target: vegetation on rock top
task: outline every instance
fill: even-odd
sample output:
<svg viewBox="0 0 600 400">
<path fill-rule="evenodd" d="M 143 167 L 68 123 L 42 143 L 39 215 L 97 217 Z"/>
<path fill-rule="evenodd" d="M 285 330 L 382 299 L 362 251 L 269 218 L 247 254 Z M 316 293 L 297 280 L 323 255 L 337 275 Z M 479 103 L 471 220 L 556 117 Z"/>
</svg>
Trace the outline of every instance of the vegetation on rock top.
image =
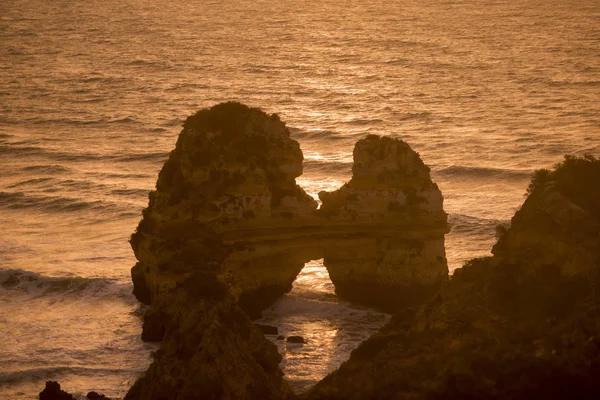
<svg viewBox="0 0 600 400">
<path fill-rule="evenodd" d="M 568 398 L 593 399 L 600 397 L 600 286 L 600 230 L 597 224 L 566 231 L 558 223 L 533 226 L 523 225 L 523 221 L 538 221 L 542 218 L 566 218 L 572 214 L 573 203 L 590 215 L 598 216 L 600 211 L 600 162 L 592 156 L 582 158 L 568 157 L 551 171 L 535 173 L 529 191 L 529 197 L 509 228 L 502 236 L 511 236 L 502 243 L 502 251 L 492 257 L 471 260 L 455 273 L 433 300 L 421 308 L 396 315 L 388 325 L 353 352 L 350 360 L 318 384 L 306 398 L 313 399 L 562 399 Z M 543 244 L 544 238 L 553 236 L 560 239 L 566 250 L 555 259 L 540 264 L 538 252 L 523 252 L 521 246 Z M 586 246 L 575 248 L 576 257 L 591 261 L 588 267 L 565 276 L 562 263 L 570 261 L 569 247 L 579 245 L 583 237 Z M 547 209 L 543 199 L 556 199 L 560 200 Z M 541 240 L 519 241 L 524 236 L 539 236 Z"/>
</svg>

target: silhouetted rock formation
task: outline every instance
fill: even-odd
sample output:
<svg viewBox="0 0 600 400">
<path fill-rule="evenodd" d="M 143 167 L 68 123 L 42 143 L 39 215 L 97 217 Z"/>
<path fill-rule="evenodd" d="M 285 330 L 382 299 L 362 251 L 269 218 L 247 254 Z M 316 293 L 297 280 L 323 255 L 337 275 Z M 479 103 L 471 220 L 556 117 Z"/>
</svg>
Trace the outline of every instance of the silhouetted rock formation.
<svg viewBox="0 0 600 400">
<path fill-rule="evenodd" d="M 39 400 L 75 400 L 72 395 L 62 390 L 59 383 L 55 381 L 47 381 L 45 387 L 43 391 L 39 393 Z"/>
<path fill-rule="evenodd" d="M 598 232 L 600 220 L 600 162 L 590 157 L 582 159 L 567 156 L 564 161 L 554 171 L 542 170 L 536 172 L 529 190 L 529 195 L 520 210 L 516 212 L 511 222 L 511 229 L 500 237 L 492 252 L 508 262 L 515 263 L 527 260 L 529 269 L 534 269 L 549 265 L 553 265 L 559 268 L 563 275 L 573 276 L 593 268 L 599 260 L 594 250 L 598 244 Z"/>
<path fill-rule="evenodd" d="M 307 261 L 323 257 L 339 296 L 395 310 L 421 302 L 433 293 L 447 276 L 443 239 L 448 229 L 440 192 L 429 178 L 429 170 L 403 141 L 370 136 L 356 144 L 353 179 L 339 191 L 321 194 L 324 210 L 317 210 L 317 203 L 296 184 L 295 178 L 301 174 L 303 157 L 298 144 L 278 117 L 237 103 L 225 103 L 200 111 L 187 119 L 176 145 L 160 173 L 156 190 L 150 193 L 148 207 L 131 241 L 138 262 L 133 268 L 134 293 L 140 301 L 150 305 L 144 317 L 143 338 L 164 341 L 147 373 L 128 393 L 127 399 L 213 398 L 232 399 L 278 399 L 292 396 L 278 366 L 281 358 L 276 349 L 250 320 L 291 288 L 292 283 Z M 356 296 L 352 289 L 358 284 L 369 296 Z"/>
<path fill-rule="evenodd" d="M 493 250 L 493 257 L 472 260 L 456 272 L 433 299 L 420 309 L 399 313 L 378 333 L 359 346 L 341 367 L 318 384 L 307 397 L 311 399 L 591 399 L 600 398 L 600 225 L 600 162 L 592 157 L 584 159 L 569 157 L 552 171 L 537 171 L 530 189 L 530 195 L 512 220 L 511 227 L 502 234 Z"/>
<path fill-rule="evenodd" d="M 289 336 L 286 340 L 287 342 L 292 343 L 302 344 L 306 343 L 303 337 L 301 336 L 297 336 L 293 335 L 295 336 Z"/>
<path fill-rule="evenodd" d="M 436 184 L 431 181 L 429 169 L 412 149 L 403 141 L 371 135 L 356 143 L 354 154 L 353 175 L 351 180 L 336 191 L 319 193 L 322 203 L 321 212 L 325 214 L 332 225 L 346 226 L 353 231 L 358 226 L 371 231 L 369 235 L 356 236 L 351 239 L 337 240 L 325 250 L 325 265 L 340 297 L 379 307 L 393 312 L 403 305 L 417 305 L 432 297 L 448 274 L 447 262 L 445 256 L 444 235 L 447 231 L 447 215 L 443 210 L 443 197 Z"/>
<path fill-rule="evenodd" d="M 63 391 L 59 383 L 55 381 L 47 381 L 45 387 L 43 391 L 39 393 L 39 400 L 75 400 L 75 397 L 67 392 Z M 85 398 L 91 400 L 111 400 L 111 399 L 102 394 L 100 394 L 94 391 L 89 391 Z"/>
</svg>

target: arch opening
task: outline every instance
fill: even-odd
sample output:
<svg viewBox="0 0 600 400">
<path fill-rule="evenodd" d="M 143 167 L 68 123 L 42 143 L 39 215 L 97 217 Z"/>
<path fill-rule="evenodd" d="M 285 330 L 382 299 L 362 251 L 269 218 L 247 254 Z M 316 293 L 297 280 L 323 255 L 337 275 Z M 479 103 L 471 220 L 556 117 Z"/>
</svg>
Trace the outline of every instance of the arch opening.
<svg viewBox="0 0 600 400">
<path fill-rule="evenodd" d="M 292 388 L 297 393 L 305 392 L 348 359 L 352 350 L 378 330 L 389 321 L 390 315 L 341 300 L 335 293 L 335 288 L 323 263 L 323 259 L 315 259 L 306 263 L 293 283 L 291 291 L 285 294 L 263 311 L 262 316 L 255 323 L 277 329 L 277 334 L 264 335 L 275 344 L 283 358 L 280 366 Z M 287 340 L 291 337 L 301 337 L 304 343 L 295 343 Z"/>
</svg>

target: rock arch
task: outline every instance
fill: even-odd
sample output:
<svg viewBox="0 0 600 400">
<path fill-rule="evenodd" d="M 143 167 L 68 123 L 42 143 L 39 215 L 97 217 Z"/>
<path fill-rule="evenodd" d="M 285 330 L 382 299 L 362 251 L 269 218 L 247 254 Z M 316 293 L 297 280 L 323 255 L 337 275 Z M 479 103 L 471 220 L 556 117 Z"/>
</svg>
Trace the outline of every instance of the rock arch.
<svg viewBox="0 0 600 400">
<path fill-rule="evenodd" d="M 444 234 L 449 232 L 441 192 L 431 180 L 428 168 L 414 151 L 401 140 L 370 135 L 356 143 L 352 179 L 335 192 L 320 192 L 321 207 L 295 183 L 295 178 L 301 175 L 303 157 L 299 146 L 276 114 L 268 115 L 258 109 L 231 102 L 200 111 L 186 120 L 176 145 L 159 175 L 156 190 L 149 194 L 149 204 L 130 242 L 138 262 L 132 269 L 134 293 L 140 301 L 150 305 L 144 319 L 143 338 L 150 340 L 164 339 L 162 346 L 146 375 L 131 389 L 128 399 L 191 398 L 284 398 L 290 394 L 278 366 L 280 356 L 249 321 L 291 288 L 292 283 L 307 261 L 323 257 L 339 297 L 393 311 L 423 302 L 435 292 L 448 273 L 444 247 Z"/>
</svg>

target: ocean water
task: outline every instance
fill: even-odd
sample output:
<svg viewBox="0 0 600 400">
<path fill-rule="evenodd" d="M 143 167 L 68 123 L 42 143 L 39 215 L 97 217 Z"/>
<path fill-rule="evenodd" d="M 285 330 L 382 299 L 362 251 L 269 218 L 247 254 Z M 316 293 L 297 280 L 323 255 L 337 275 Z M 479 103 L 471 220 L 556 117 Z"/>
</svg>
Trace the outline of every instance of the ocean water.
<svg viewBox="0 0 600 400">
<path fill-rule="evenodd" d="M 281 115 L 305 153 L 304 175 L 297 181 L 311 194 L 336 188 L 350 178 L 353 143 L 368 133 L 400 137 L 420 153 L 442 191 L 452 227 L 445 244 L 451 270 L 470 258 L 489 254 L 496 224 L 506 224 L 522 202 L 531 171 L 559 162 L 564 154 L 600 154 L 600 3 L 596 1 L 406 0 L 402 1 L 332 0 L 302 2 L 287 0 L 224 1 L 90 0 L 3 0 L 0 4 L 0 334 L 0 398 L 34 399 L 47 379 L 59 380 L 67 390 L 81 393 L 93 389 L 111 396 L 123 396 L 130 384 L 147 367 L 153 346 L 139 341 L 141 308 L 132 296 L 128 271 L 135 261 L 127 240 L 134 230 L 158 172 L 174 144 L 184 119 L 198 109 L 234 99 Z M 386 316 L 350 306 L 334 298 L 325 271 L 316 262 L 308 264 L 293 290 L 264 315 L 287 333 L 303 333 L 309 340 L 303 348 L 279 348 L 286 355 L 282 366 L 295 387 L 303 389 L 349 357 L 349 350 L 385 321 Z"/>
<path fill-rule="evenodd" d="M 342 301 L 335 294 L 335 289 L 321 258 L 307 263 L 294 282 L 292 290 L 266 309 L 257 323 L 278 327 L 278 335 L 265 335 L 276 345 L 283 358 L 281 365 L 282 371 L 296 393 L 305 392 L 329 373 L 337 369 L 349 357 L 350 352 L 389 321 L 389 315 Z M 287 342 L 288 336 L 302 336 L 304 344 Z"/>
</svg>

